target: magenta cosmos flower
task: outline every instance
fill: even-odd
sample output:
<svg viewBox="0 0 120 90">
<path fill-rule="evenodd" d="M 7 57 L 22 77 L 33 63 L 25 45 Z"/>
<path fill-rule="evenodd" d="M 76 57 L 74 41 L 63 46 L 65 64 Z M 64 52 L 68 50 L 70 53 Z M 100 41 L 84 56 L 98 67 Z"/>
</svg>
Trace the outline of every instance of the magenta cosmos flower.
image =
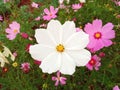
<svg viewBox="0 0 120 90">
<path fill-rule="evenodd" d="M 20 24 L 15 21 L 13 21 L 10 25 L 9 23 L 9 28 L 6 29 L 7 37 L 10 41 L 11 40 L 15 39 L 16 36 L 19 32 L 20 34 Z"/>
<path fill-rule="evenodd" d="M 89 34 L 89 37 L 90 41 L 87 47 L 88 48 L 93 51 L 97 51 L 103 48 L 103 47 L 107 47 L 111 45 L 112 45 L 112 41 L 110 39 L 116 38 L 115 37 L 115 32 L 116 31 L 112 30 L 114 26 L 113 25 L 112 23 L 108 23 L 102 27 L 102 21 L 98 19 L 94 20 L 92 24 L 90 23 L 88 23 L 86 24 L 84 29 L 87 34 Z"/>
<path fill-rule="evenodd" d="M 91 59 L 86 66 L 89 70 L 93 70 L 94 67 L 96 69 L 94 70 L 99 70 L 100 65 L 101 67 L 101 61 L 100 63 L 101 58 L 96 55 L 94 55 Z"/>
<path fill-rule="evenodd" d="M 21 64 L 21 69 L 22 69 L 24 73 L 28 73 L 30 69 L 30 63 L 26 62 L 25 62 Z"/>
<path fill-rule="evenodd" d="M 55 82 L 55 86 L 58 86 L 60 82 L 61 85 L 65 85 L 66 83 L 67 78 L 61 76 L 60 78 L 60 74 L 61 74 L 58 70 L 57 75 L 57 77 L 53 76 L 52 79 L 52 80 L 57 82 Z"/>
<path fill-rule="evenodd" d="M 57 17 L 57 15 L 56 15 L 58 11 L 58 8 L 54 9 L 54 7 L 52 6 L 50 6 L 50 11 L 46 8 L 44 9 L 44 13 L 47 14 L 43 16 L 44 21 L 45 20 L 49 20 L 48 21 Z"/>
<path fill-rule="evenodd" d="M 117 85 L 113 87 L 113 90 L 120 90 L 120 89 Z"/>
</svg>

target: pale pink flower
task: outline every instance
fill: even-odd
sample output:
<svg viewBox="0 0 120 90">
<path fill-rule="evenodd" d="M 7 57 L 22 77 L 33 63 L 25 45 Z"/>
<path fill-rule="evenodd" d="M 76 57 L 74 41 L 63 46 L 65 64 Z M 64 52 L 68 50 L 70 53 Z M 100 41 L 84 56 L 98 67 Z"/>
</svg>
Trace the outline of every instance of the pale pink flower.
<svg viewBox="0 0 120 90">
<path fill-rule="evenodd" d="M 39 15 L 36 19 L 35 17 L 35 21 L 39 21 L 40 20 L 40 16 Z"/>
<path fill-rule="evenodd" d="M 92 24 L 90 23 L 88 23 L 86 24 L 84 29 L 87 34 L 89 34 L 89 37 L 90 41 L 87 47 L 88 49 L 92 49 L 93 51 L 97 51 L 103 48 L 103 47 L 107 47 L 113 44 L 111 40 L 109 40 L 115 38 L 115 32 L 116 31 L 112 30 L 114 26 L 112 23 L 107 23 L 106 25 L 102 26 L 102 20 L 97 19 L 95 20 L 94 20 Z"/>
<path fill-rule="evenodd" d="M 21 69 L 22 69 L 24 73 L 28 73 L 30 69 L 30 63 L 26 62 L 25 62 L 21 64 Z"/>
<path fill-rule="evenodd" d="M 94 55 L 94 57 L 93 55 L 91 59 L 86 66 L 89 70 L 93 70 L 94 67 L 95 70 L 99 70 L 100 65 L 101 67 L 101 61 L 100 63 L 101 58 L 96 55 Z"/>
<path fill-rule="evenodd" d="M 10 1 L 11 0 L 3 0 L 4 3 L 6 3 Z"/>
<path fill-rule="evenodd" d="M 39 6 L 40 5 L 34 2 L 32 2 L 31 6 L 34 8 L 38 8 Z"/>
<path fill-rule="evenodd" d="M 20 33 L 20 24 L 15 21 L 13 21 L 10 25 L 9 23 L 9 28 L 6 28 L 7 37 L 10 41 L 11 40 L 15 39 L 17 34 Z"/>
<path fill-rule="evenodd" d="M 20 37 L 27 39 L 28 38 L 28 34 L 24 32 L 23 31 L 20 35 L 22 36 Z"/>
<path fill-rule="evenodd" d="M 16 51 L 12 54 L 16 57 L 17 57 L 17 53 Z"/>
<path fill-rule="evenodd" d="M 1 14 L 0 17 L 0 21 L 3 21 L 3 18 Z"/>
<path fill-rule="evenodd" d="M 75 11 L 79 10 L 82 6 L 80 5 L 82 4 L 72 4 L 72 9 Z"/>
<path fill-rule="evenodd" d="M 45 15 L 43 17 L 44 20 L 48 20 L 48 21 L 57 17 L 57 15 L 56 15 L 58 11 L 58 8 L 54 8 L 53 6 L 50 6 L 50 12 L 46 7 L 44 10 Z"/>
<path fill-rule="evenodd" d="M 119 89 L 118 85 L 117 85 L 113 87 L 113 90 L 120 90 L 120 87 Z"/>
<path fill-rule="evenodd" d="M 55 76 L 52 77 L 52 80 L 57 82 L 54 83 L 56 84 L 54 85 L 57 86 L 60 84 L 63 85 L 67 84 L 66 83 L 67 78 L 60 76 L 61 74 L 58 70 L 57 75 L 57 77 Z"/>
</svg>

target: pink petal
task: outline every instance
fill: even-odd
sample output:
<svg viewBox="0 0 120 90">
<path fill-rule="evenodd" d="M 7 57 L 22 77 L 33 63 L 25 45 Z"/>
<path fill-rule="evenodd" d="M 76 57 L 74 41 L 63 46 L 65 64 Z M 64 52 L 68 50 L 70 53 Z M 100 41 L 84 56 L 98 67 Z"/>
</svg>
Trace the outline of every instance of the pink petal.
<svg viewBox="0 0 120 90">
<path fill-rule="evenodd" d="M 58 86 L 59 85 L 59 81 L 58 79 L 55 83 L 55 86 Z"/>
<path fill-rule="evenodd" d="M 93 48 L 94 51 L 97 51 L 103 48 L 104 46 L 104 44 L 100 38 L 99 40 L 97 40 L 96 44 Z"/>
<path fill-rule="evenodd" d="M 44 13 L 49 15 L 50 13 L 48 9 L 46 7 L 44 10 Z"/>
<path fill-rule="evenodd" d="M 54 10 L 55 11 L 53 6 L 50 6 L 50 12 L 54 14 Z"/>
<path fill-rule="evenodd" d="M 16 35 L 12 34 L 8 34 L 7 37 L 10 41 L 11 40 L 15 39 Z"/>
<path fill-rule="evenodd" d="M 66 82 L 62 77 L 60 80 L 61 85 L 65 85 L 66 83 Z"/>
<path fill-rule="evenodd" d="M 54 81 L 58 80 L 57 79 L 57 77 L 53 76 L 52 79 Z"/>
<path fill-rule="evenodd" d="M 107 47 L 113 44 L 111 40 L 102 39 L 102 42 L 105 44 L 103 45 Z"/>
<path fill-rule="evenodd" d="M 60 72 L 58 70 L 57 75 L 57 77 L 60 77 Z"/>
<path fill-rule="evenodd" d="M 47 15 L 43 16 L 44 21 L 45 20 L 49 20 L 47 21 L 51 20 L 51 17 Z"/>
<path fill-rule="evenodd" d="M 89 48 L 90 49 L 95 47 L 97 42 L 97 39 L 93 39 L 95 38 L 91 36 L 90 39 L 89 44 L 88 42 L 87 48 Z"/>
<path fill-rule="evenodd" d="M 114 25 L 112 23 L 108 23 L 102 27 L 102 32 L 105 33 L 113 29 Z"/>
<path fill-rule="evenodd" d="M 113 86 L 113 90 L 120 90 L 120 89 L 117 84 L 114 88 Z"/>
<path fill-rule="evenodd" d="M 109 39 L 115 38 L 115 31 L 113 30 L 111 30 L 107 32 L 103 32 L 103 34 L 102 38 Z"/>
<path fill-rule="evenodd" d="M 12 24 L 9 24 L 9 27 L 14 30 L 16 29 L 19 30 L 20 28 L 20 24 L 15 21 L 13 21 Z"/>
<path fill-rule="evenodd" d="M 6 28 L 5 32 L 7 33 L 11 33 L 11 29 L 10 28 Z"/>
<path fill-rule="evenodd" d="M 86 66 L 89 70 L 93 70 L 93 66 L 88 63 Z"/>
<path fill-rule="evenodd" d="M 89 24 L 86 24 L 84 29 L 87 34 L 92 35 L 94 34 L 94 29 L 92 25 L 93 24 L 87 23 Z"/>
<path fill-rule="evenodd" d="M 93 26 L 95 31 L 100 31 L 102 27 L 102 21 L 98 19 L 97 19 L 93 21 Z"/>
</svg>

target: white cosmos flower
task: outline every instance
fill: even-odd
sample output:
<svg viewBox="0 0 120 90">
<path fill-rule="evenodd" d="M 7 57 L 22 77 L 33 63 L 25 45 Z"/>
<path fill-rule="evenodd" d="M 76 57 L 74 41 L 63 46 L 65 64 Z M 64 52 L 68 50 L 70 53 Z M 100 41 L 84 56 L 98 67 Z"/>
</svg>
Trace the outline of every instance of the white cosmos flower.
<svg viewBox="0 0 120 90">
<path fill-rule="evenodd" d="M 32 57 L 33 58 L 37 60 L 41 60 L 42 62 L 40 66 L 39 66 L 42 70 L 44 73 L 48 73 L 50 74 L 59 70 L 62 74 L 67 74 L 72 75 L 75 71 L 75 67 L 78 66 L 85 66 L 91 58 L 91 53 L 85 49 L 84 49 L 87 45 L 89 42 L 89 38 L 88 34 L 85 33 L 81 30 L 80 32 L 76 32 L 76 30 L 75 25 L 73 21 L 66 21 L 62 26 L 61 23 L 59 21 L 55 20 L 51 20 L 48 24 L 47 29 L 41 29 L 41 28 L 36 30 L 35 33 L 35 37 L 37 41 L 38 44 L 32 45 L 30 47 L 30 53 Z"/>
</svg>

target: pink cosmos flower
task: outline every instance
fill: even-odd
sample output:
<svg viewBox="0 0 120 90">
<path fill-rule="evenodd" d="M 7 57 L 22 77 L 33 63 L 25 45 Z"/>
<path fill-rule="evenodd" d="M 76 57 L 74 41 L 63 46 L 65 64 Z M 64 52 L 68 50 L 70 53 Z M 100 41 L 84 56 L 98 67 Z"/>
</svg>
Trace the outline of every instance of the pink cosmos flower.
<svg viewBox="0 0 120 90">
<path fill-rule="evenodd" d="M 25 62 L 21 64 L 21 69 L 22 69 L 24 73 L 28 73 L 30 69 L 30 63 L 26 62 Z"/>
<path fill-rule="evenodd" d="M 37 3 L 33 2 L 32 2 L 31 6 L 34 8 L 38 8 L 39 6 Z"/>
<path fill-rule="evenodd" d="M 94 55 L 94 57 L 93 55 L 91 59 L 86 66 L 89 70 L 93 70 L 94 67 L 95 70 L 99 70 L 99 68 L 101 65 L 100 60 L 102 59 L 96 55 Z"/>
<path fill-rule="evenodd" d="M 113 90 L 120 90 L 120 87 L 119 89 L 118 85 L 117 85 L 113 87 Z"/>
<path fill-rule="evenodd" d="M 0 14 L 0 21 L 3 21 L 3 18 Z"/>
<path fill-rule="evenodd" d="M 64 77 L 60 77 L 61 72 L 60 74 L 59 70 L 57 73 L 57 77 L 53 76 L 52 79 L 52 80 L 57 82 L 55 82 L 55 86 L 58 86 L 60 82 L 61 85 L 65 85 L 66 83 L 67 78 Z"/>
<path fill-rule="evenodd" d="M 35 17 L 35 21 L 39 21 L 40 20 L 40 16 L 39 15 L 36 19 Z"/>
<path fill-rule="evenodd" d="M 6 3 L 10 1 L 11 0 L 3 0 L 4 3 Z"/>
<path fill-rule="evenodd" d="M 24 32 L 23 31 L 20 35 L 22 36 L 20 37 L 27 39 L 28 38 L 28 34 Z"/>
<path fill-rule="evenodd" d="M 120 1 L 116 0 L 111 0 L 118 6 L 120 6 Z"/>
<path fill-rule="evenodd" d="M 58 11 L 58 8 L 54 9 L 54 7 L 52 6 L 50 6 L 50 11 L 46 8 L 44 9 L 44 13 L 47 14 L 43 16 L 44 21 L 45 20 L 49 20 L 48 21 L 57 17 L 57 15 L 56 15 Z"/>
<path fill-rule="evenodd" d="M 11 40 L 15 39 L 17 34 L 20 33 L 20 24 L 15 21 L 13 21 L 10 25 L 9 23 L 9 28 L 6 29 L 7 37 L 10 41 Z"/>
<path fill-rule="evenodd" d="M 72 4 L 72 9 L 75 11 L 79 10 L 82 6 L 80 5 L 82 4 Z"/>
<path fill-rule="evenodd" d="M 112 45 L 112 41 L 110 39 L 116 38 L 115 37 L 115 32 L 116 31 L 112 30 L 114 26 L 112 23 L 108 23 L 102 27 L 102 21 L 98 19 L 94 20 L 92 24 L 90 23 L 88 23 L 86 24 L 84 29 L 87 34 L 89 34 L 89 37 L 90 41 L 87 47 L 88 49 L 92 49 L 92 51 L 97 51 L 103 48 L 103 47 L 107 47 L 111 45 Z"/>
</svg>

